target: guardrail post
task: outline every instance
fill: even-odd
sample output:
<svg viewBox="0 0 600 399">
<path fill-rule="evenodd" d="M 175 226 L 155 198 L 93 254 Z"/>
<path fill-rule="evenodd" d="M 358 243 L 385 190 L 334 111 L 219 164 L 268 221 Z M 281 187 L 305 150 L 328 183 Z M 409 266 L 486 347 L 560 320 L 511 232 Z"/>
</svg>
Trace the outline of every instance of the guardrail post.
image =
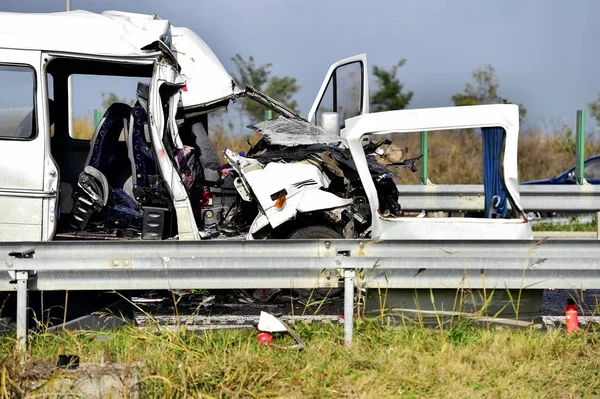
<svg viewBox="0 0 600 399">
<path fill-rule="evenodd" d="M 265 121 L 273 119 L 272 118 L 272 110 L 265 110 L 264 113 L 264 119 Z"/>
<path fill-rule="evenodd" d="M 427 185 L 428 181 L 428 131 L 424 131 L 420 133 L 421 145 L 421 152 L 423 155 L 422 160 L 420 164 L 420 179 L 421 185 Z"/>
<path fill-rule="evenodd" d="M 353 336 L 353 324 L 354 302 L 354 289 L 355 271 L 351 269 L 345 269 L 344 272 L 344 337 L 346 346 L 348 347 L 352 346 Z"/>
<path fill-rule="evenodd" d="M 29 272 L 25 271 L 16 271 L 17 295 L 17 349 L 21 356 L 20 362 L 24 364 L 25 358 L 25 352 L 27 348 L 27 334 L 28 330 L 27 321 L 28 289 Z"/>
<path fill-rule="evenodd" d="M 102 114 L 100 110 L 96 109 L 94 111 L 94 129 L 96 129 L 99 124 L 102 117 Z"/>
<path fill-rule="evenodd" d="M 576 133 L 576 168 L 575 173 L 576 183 L 579 185 L 583 184 L 584 180 L 584 169 L 585 147 L 585 119 L 586 115 L 585 110 L 577 110 Z"/>
</svg>

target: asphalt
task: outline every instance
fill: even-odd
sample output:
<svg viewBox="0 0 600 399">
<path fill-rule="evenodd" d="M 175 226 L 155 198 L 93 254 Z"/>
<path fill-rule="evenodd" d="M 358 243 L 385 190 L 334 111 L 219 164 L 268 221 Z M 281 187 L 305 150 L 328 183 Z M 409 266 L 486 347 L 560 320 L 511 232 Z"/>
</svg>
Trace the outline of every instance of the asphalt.
<svg viewBox="0 0 600 399">
<path fill-rule="evenodd" d="M 134 300 L 138 308 L 137 315 L 148 318 L 159 316 L 166 317 L 175 315 L 180 316 L 225 317 L 244 317 L 257 316 L 262 310 L 280 316 L 298 315 L 309 316 L 338 316 L 343 314 L 343 297 L 339 296 L 322 301 L 311 298 L 309 303 L 306 297 L 285 292 L 281 292 L 274 294 L 269 303 L 248 303 L 237 293 L 233 291 L 213 292 L 194 292 L 188 291 L 172 292 L 164 291 L 160 292 L 152 291 Z M 571 290 L 546 290 L 543 295 L 541 315 L 546 316 L 564 316 L 568 299 L 573 298 L 581 316 L 599 316 L 600 290 L 575 291 Z"/>
<path fill-rule="evenodd" d="M 600 290 L 588 290 L 584 291 L 564 290 L 546 290 L 544 294 L 542 305 L 542 315 L 547 316 L 564 316 L 568 299 L 571 298 L 575 301 L 575 304 L 578 309 L 580 315 L 585 316 L 600 316 Z"/>
</svg>

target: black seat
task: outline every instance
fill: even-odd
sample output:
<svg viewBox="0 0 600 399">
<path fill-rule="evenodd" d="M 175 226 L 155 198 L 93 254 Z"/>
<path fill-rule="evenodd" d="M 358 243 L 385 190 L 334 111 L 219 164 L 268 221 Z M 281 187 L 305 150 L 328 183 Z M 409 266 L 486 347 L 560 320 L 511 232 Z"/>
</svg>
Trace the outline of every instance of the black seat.
<svg viewBox="0 0 600 399">
<path fill-rule="evenodd" d="M 154 152 L 151 145 L 147 140 L 145 132 L 145 127 L 147 127 L 147 106 L 148 102 L 149 88 L 147 84 L 140 82 L 137 89 L 137 101 L 131 110 L 130 129 L 126 140 L 132 171 L 132 196 L 140 206 L 149 206 L 164 207 L 168 208 L 170 205 L 170 199 L 167 192 L 159 183 L 159 172 Z"/>
<path fill-rule="evenodd" d="M 109 222 L 119 224 L 122 219 L 125 225 L 141 226 L 141 213 L 135 209 L 137 205 L 134 200 L 125 193 L 123 189 L 113 187 L 107 177 L 114 175 L 114 167 L 118 141 L 123 129 L 127 138 L 131 107 L 123 103 L 113 103 L 106 111 L 96 129 L 90 141 L 90 150 L 83 169 L 78 180 L 78 187 L 74 194 L 75 202 L 73 209 L 73 220 L 71 224 L 78 231 L 84 231 L 94 212 L 101 212 L 107 207 L 105 214 Z"/>
</svg>

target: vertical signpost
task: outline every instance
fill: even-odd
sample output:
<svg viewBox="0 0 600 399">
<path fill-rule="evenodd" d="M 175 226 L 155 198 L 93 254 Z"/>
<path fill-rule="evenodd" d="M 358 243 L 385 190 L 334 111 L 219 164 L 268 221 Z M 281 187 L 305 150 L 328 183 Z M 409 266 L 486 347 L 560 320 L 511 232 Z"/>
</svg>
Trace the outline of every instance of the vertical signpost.
<svg viewBox="0 0 600 399">
<path fill-rule="evenodd" d="M 421 185 L 427 185 L 428 181 L 428 131 L 424 131 L 420 133 L 421 145 L 421 152 L 423 155 L 422 160 L 420 166 L 420 181 Z"/>
<path fill-rule="evenodd" d="M 584 183 L 584 169 L 585 147 L 585 116 L 586 118 L 585 110 L 577 110 L 576 131 L 576 165 L 575 174 L 576 184 L 580 185 Z"/>
<path fill-rule="evenodd" d="M 95 109 L 94 112 L 94 128 L 95 130 L 98 126 L 100 122 L 102 115 L 101 111 L 97 109 Z"/>
</svg>

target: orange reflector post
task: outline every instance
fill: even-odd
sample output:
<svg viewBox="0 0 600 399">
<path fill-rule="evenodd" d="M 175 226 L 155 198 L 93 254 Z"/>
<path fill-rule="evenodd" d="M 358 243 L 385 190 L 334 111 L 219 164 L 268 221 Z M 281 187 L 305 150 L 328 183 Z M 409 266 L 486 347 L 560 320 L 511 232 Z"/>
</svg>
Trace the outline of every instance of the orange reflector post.
<svg viewBox="0 0 600 399">
<path fill-rule="evenodd" d="M 568 303 L 565 311 L 566 321 L 566 325 L 567 333 L 577 332 L 579 328 L 578 317 L 578 313 L 573 300 L 568 298 Z"/>
</svg>

